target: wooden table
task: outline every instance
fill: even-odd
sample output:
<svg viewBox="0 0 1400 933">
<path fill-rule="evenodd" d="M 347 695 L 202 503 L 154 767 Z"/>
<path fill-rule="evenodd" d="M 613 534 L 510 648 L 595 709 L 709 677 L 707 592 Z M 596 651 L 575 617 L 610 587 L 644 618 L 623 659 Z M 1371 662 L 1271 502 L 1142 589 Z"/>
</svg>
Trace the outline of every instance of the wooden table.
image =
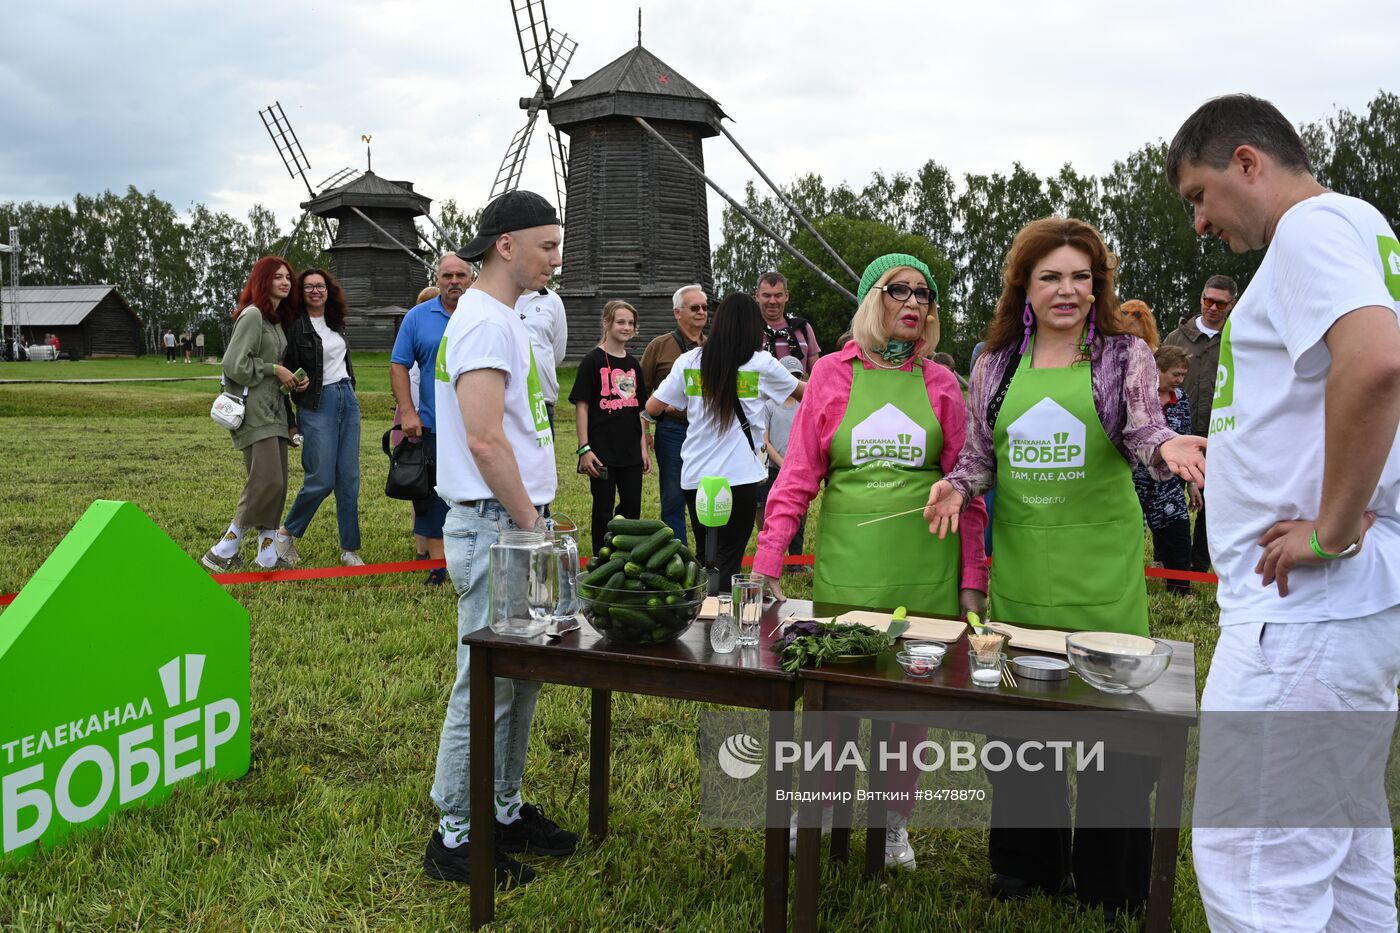
<svg viewBox="0 0 1400 933">
<path fill-rule="evenodd" d="M 766 710 L 792 711 L 799 693 L 795 675 L 782 672 L 770 644 L 779 619 L 805 606 L 798 600 L 768 606 L 761 625 L 758 648 L 737 648 L 729 654 L 713 654 L 708 643 L 709 623 L 697 621 L 675 642 L 666 646 L 633 647 L 607 643 L 586 624 L 556 641 L 496 635 L 487 627 L 463 638 L 470 649 L 470 756 L 471 812 L 480 815 L 493 813 L 494 734 L 492 677 L 503 677 L 591 688 L 589 799 L 588 831 L 597 839 L 607 835 L 612 691 L 669 697 Z M 768 784 L 769 827 L 765 832 L 763 924 L 767 931 L 785 930 L 787 921 L 788 853 L 787 804 L 778 800 L 778 791 L 790 789 L 789 772 L 769 770 Z M 474 929 L 494 919 L 494 833 L 474 831 L 471 835 L 471 922 Z M 791 717 L 774 717 L 769 745 L 793 739 Z"/>
<path fill-rule="evenodd" d="M 1172 903 L 1188 733 L 1196 718 L 1194 645 L 1171 641 L 1175 653 L 1168 669 L 1159 680 L 1137 695 L 1111 695 L 1097 691 L 1073 673 L 1062 686 L 1054 687 L 1018 679 L 1018 687 L 979 688 L 969 681 L 968 643 L 965 636 L 949 648 L 943 664 L 931 678 L 910 678 L 900 669 L 891 649 L 872 661 L 854 665 L 807 669 L 799 672 L 806 712 L 887 711 L 893 713 L 1055 711 L 1095 714 L 1095 733 L 1105 736 L 1109 749 L 1151 756 L 1159 760 L 1149 897 L 1147 907 L 1147 931 L 1169 931 Z M 814 820 L 817 803 L 803 803 L 807 811 L 798 832 L 793 920 L 795 931 L 815 931 L 820 881 L 820 830 Z M 870 875 L 883 869 L 885 804 L 870 804 L 865 869 Z M 832 830 L 832 859 L 844 859 L 850 831 Z M 804 724 L 803 742 L 819 743 L 825 739 L 819 729 Z M 810 773 L 803 780 L 803 790 L 817 790 L 820 777 Z M 1011 648 L 1008 655 L 1034 654 Z"/>
</svg>

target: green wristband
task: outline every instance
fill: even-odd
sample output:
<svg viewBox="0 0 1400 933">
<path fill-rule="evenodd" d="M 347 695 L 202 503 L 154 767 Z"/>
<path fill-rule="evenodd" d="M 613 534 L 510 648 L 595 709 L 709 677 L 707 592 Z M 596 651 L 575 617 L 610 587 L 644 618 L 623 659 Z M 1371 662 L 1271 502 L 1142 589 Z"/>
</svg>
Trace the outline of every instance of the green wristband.
<svg viewBox="0 0 1400 933">
<path fill-rule="evenodd" d="M 591 451 L 591 446 L 588 444 L 583 444 L 576 452 L 576 456 L 580 457 L 584 454 Z"/>
<path fill-rule="evenodd" d="M 1322 548 L 1319 542 L 1316 530 L 1314 530 L 1310 537 L 1310 546 L 1315 555 L 1322 560 L 1327 561 L 1335 560 L 1341 557 L 1345 551 L 1336 553 L 1332 553 L 1328 552 Z"/>
</svg>

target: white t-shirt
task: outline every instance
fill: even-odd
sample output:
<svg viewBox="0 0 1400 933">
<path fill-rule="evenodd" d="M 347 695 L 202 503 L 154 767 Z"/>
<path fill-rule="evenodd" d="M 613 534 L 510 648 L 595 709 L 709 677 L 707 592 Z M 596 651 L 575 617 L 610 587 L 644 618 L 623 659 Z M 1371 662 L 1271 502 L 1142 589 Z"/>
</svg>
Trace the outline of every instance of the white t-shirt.
<svg viewBox="0 0 1400 933">
<path fill-rule="evenodd" d="M 1296 567 L 1289 572 L 1289 596 L 1280 599 L 1275 584 L 1265 589 L 1254 568 L 1262 553 L 1258 538 L 1277 521 L 1318 518 L 1324 466 L 1325 386 L 1333 361 L 1322 337 L 1345 314 L 1366 306 L 1400 307 L 1400 244 L 1381 214 L 1365 201 L 1330 193 L 1299 202 L 1282 217 L 1259 269 L 1224 326 L 1213 408 L 1205 491 L 1209 544 L 1219 577 L 1220 624 L 1330 620 L 1366 616 L 1400 603 L 1400 447 L 1392 446 L 1379 483 L 1366 507 L 1378 515 L 1359 555 L 1351 559 Z"/>
<path fill-rule="evenodd" d="M 1197 328 L 1202 334 L 1208 337 L 1212 337 L 1221 332 L 1206 326 L 1200 317 L 1197 317 Z"/>
<path fill-rule="evenodd" d="M 535 291 L 526 293 L 517 300 L 515 308 L 528 330 L 545 399 L 551 406 L 558 400 L 558 381 L 556 369 L 564 361 L 567 345 L 567 320 L 564 305 L 556 292 L 547 289 L 545 295 Z"/>
<path fill-rule="evenodd" d="M 171 332 L 166 332 L 163 338 L 165 348 L 174 348 L 176 341 L 175 335 Z"/>
<path fill-rule="evenodd" d="M 671 407 L 686 409 L 689 426 L 681 450 L 682 464 L 681 485 L 683 489 L 698 489 L 703 476 L 722 476 L 735 486 L 767 480 L 767 470 L 746 441 L 737 417 L 721 427 L 710 414 L 702 393 L 700 374 L 702 347 L 681 354 L 653 396 Z M 758 351 L 739 368 L 740 400 L 750 426 L 754 447 L 761 453 L 765 427 L 764 400 L 784 401 L 791 396 L 799 381 L 767 351 Z"/>
<path fill-rule="evenodd" d="M 344 337 L 325 323 L 324 316 L 309 315 L 313 328 L 321 340 L 323 369 L 323 385 L 330 385 L 349 377 L 346 363 L 347 344 Z"/>
<path fill-rule="evenodd" d="M 487 368 L 506 373 L 503 429 L 513 451 L 526 492 L 536 506 L 549 504 L 555 496 L 557 480 L 552 437 L 528 334 L 516 311 L 474 287 L 464 294 L 447 327 L 438 350 L 434 383 L 437 418 L 437 495 L 450 502 L 498 498 L 482 476 L 467 445 L 467 435 L 455 389 L 456 379 L 464 373 Z"/>
</svg>

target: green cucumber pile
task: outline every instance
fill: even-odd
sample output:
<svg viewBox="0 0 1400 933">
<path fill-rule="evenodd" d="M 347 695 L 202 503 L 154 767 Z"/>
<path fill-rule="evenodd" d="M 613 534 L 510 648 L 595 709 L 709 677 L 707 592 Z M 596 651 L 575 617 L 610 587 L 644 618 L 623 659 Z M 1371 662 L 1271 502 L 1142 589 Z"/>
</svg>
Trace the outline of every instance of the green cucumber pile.
<svg viewBox="0 0 1400 933">
<path fill-rule="evenodd" d="M 609 523 L 602 550 L 587 562 L 577 590 L 584 603 L 584 613 L 590 624 L 607 638 L 634 644 L 660 644 L 674 640 L 693 622 L 706 591 L 708 580 L 691 550 L 661 520 L 613 518 Z"/>
</svg>

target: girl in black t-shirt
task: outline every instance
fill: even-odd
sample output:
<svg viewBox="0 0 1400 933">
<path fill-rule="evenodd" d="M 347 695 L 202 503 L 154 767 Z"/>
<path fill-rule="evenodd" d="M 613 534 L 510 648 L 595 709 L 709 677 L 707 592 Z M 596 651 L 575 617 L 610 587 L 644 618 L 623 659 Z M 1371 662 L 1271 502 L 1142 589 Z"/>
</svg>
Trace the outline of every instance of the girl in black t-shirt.
<svg viewBox="0 0 1400 933">
<path fill-rule="evenodd" d="M 594 555 L 602 548 L 607 522 L 615 513 L 631 518 L 640 518 L 642 475 L 650 472 L 650 453 L 639 415 L 649 395 L 638 362 L 626 352 L 626 343 L 636 334 L 637 312 L 628 302 L 617 300 L 608 302 L 603 309 L 603 341 L 582 360 L 569 400 L 575 404 L 579 450 L 578 472 L 589 475 L 592 498 L 592 543 Z"/>
</svg>

